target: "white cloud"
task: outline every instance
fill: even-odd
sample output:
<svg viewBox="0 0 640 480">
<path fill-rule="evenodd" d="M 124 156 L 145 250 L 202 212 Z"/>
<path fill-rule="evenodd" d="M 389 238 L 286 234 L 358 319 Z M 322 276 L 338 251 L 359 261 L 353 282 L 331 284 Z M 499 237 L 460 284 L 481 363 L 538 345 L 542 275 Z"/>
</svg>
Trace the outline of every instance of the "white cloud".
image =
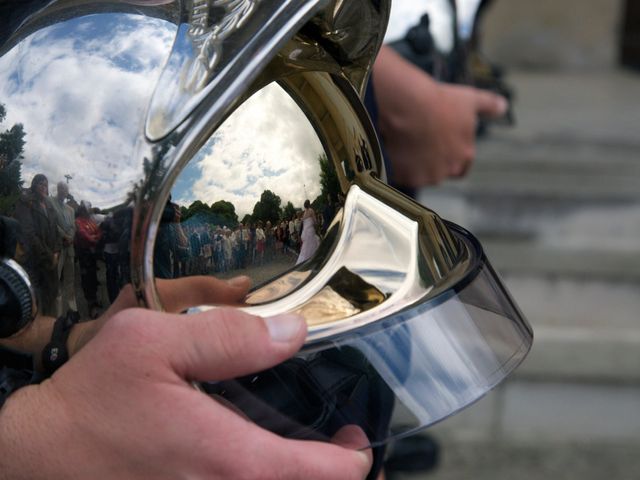
<svg viewBox="0 0 640 480">
<path fill-rule="evenodd" d="M 453 46 L 453 22 L 452 11 L 450 6 L 448 0 L 405 0 L 392 2 L 391 13 L 385 37 L 385 42 L 391 42 L 404 38 L 409 28 L 413 27 L 419 23 L 420 19 L 424 13 L 429 13 L 430 19 L 430 29 L 437 47 L 444 52 L 448 52 Z M 466 7 L 468 2 L 464 2 Z"/>
<path fill-rule="evenodd" d="M 226 200 L 234 204 L 239 217 L 251 212 L 263 191 L 269 189 L 281 197 L 283 206 L 288 201 L 301 208 L 305 199 L 314 200 L 320 193 L 320 171 L 318 157 L 324 150 L 313 128 L 298 106 L 277 84 L 273 84 L 254 95 L 229 117 L 210 141 L 190 163 L 182 174 L 183 179 L 194 178 L 192 185 L 184 186 L 188 181 L 177 180 L 181 191 L 174 191 L 180 204 L 187 205 L 197 199 L 210 204 L 219 200 Z"/>
<path fill-rule="evenodd" d="M 27 133 L 23 167 L 23 179 L 28 184 L 35 173 L 46 173 L 52 186 L 67 174 L 72 174 L 71 192 L 76 198 L 90 200 L 94 206 L 106 208 L 123 202 L 132 185 L 142 177 L 142 160 L 135 155 L 135 143 L 143 133 L 143 126 L 147 105 L 164 61 L 169 54 L 176 27 L 168 22 L 148 17 L 121 14 L 110 18 L 104 15 L 95 15 L 73 19 L 61 24 L 48 27 L 28 37 L 0 59 L 0 102 L 5 104 L 8 113 L 3 128 L 16 123 L 23 123 Z"/>
</svg>

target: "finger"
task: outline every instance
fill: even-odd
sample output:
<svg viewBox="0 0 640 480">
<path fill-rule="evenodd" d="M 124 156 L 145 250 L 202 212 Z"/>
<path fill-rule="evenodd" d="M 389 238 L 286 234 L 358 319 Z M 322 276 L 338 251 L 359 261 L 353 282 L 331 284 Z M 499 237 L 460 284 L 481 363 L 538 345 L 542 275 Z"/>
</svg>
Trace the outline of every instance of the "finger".
<svg viewBox="0 0 640 480">
<path fill-rule="evenodd" d="M 173 315 L 164 315 L 161 340 L 158 346 L 173 369 L 181 378 L 188 380 L 224 380 L 267 369 L 287 359 L 300 349 L 306 336 L 306 324 L 300 316 L 288 314 L 264 319 L 233 309 L 217 309 L 193 315 L 184 315 L 177 318 Z"/>
<path fill-rule="evenodd" d="M 489 118 L 498 118 L 506 114 L 508 107 L 508 101 L 502 96 L 484 90 L 476 89 L 476 110 L 479 115 Z"/>
<path fill-rule="evenodd" d="M 177 279 L 157 281 L 157 287 L 166 311 L 176 313 L 180 312 L 192 306 L 210 304 L 220 304 L 231 305 L 239 303 L 246 295 L 251 285 L 251 278 L 244 276 L 240 276 L 227 280 L 222 280 L 212 277 L 198 276 Z M 70 335 L 68 343 L 69 353 L 73 355 L 93 337 L 114 315 L 123 310 L 140 306 L 141 302 L 132 286 L 128 284 L 122 289 L 114 302 L 96 321 L 88 322 L 83 322 L 75 326 Z"/>
<path fill-rule="evenodd" d="M 229 305 L 239 303 L 246 295 L 251 285 L 251 279 L 246 276 L 240 276 L 227 280 L 223 280 L 208 276 L 193 276 L 176 279 L 156 279 L 156 286 L 165 310 L 169 312 L 178 313 L 192 306 L 222 304 Z M 129 308 L 135 308 L 140 306 L 140 300 L 137 296 L 132 286 L 128 284 L 122 289 L 114 302 L 104 314 L 108 317 L 119 311 Z"/>
<path fill-rule="evenodd" d="M 459 178 L 465 176 L 468 172 L 474 161 L 476 153 L 475 142 L 470 142 L 460 146 L 460 152 L 457 158 L 453 161 L 449 163 L 449 167 L 448 176 L 455 178 Z"/>
<path fill-rule="evenodd" d="M 344 480 L 361 480 L 366 477 L 372 467 L 372 457 L 370 451 L 364 451 L 353 448 L 347 448 L 330 443 L 284 439 L 264 431 L 257 439 L 258 444 L 254 451 L 259 453 L 262 460 L 255 463 L 271 466 L 274 478 L 295 479 L 333 480 L 337 478 Z M 347 443 L 356 444 L 361 447 L 369 443 L 364 434 L 358 427 L 350 426 L 338 432 L 337 436 L 348 438 Z"/>
<path fill-rule="evenodd" d="M 370 445 L 370 443 L 366 435 L 362 429 L 356 425 L 346 425 L 337 431 L 331 439 L 331 443 L 346 448 L 353 450 L 360 450 L 365 454 L 369 462 L 373 462 L 373 456 L 371 451 L 369 448 L 362 450 L 364 446 Z"/>
<path fill-rule="evenodd" d="M 160 298 L 166 311 L 173 312 L 180 312 L 190 307 L 200 305 L 232 305 L 240 303 L 247 293 L 251 285 L 251 279 L 246 276 L 239 276 L 228 280 L 224 280 L 208 276 L 193 276 L 169 280 L 157 279 L 156 284 Z"/>
</svg>

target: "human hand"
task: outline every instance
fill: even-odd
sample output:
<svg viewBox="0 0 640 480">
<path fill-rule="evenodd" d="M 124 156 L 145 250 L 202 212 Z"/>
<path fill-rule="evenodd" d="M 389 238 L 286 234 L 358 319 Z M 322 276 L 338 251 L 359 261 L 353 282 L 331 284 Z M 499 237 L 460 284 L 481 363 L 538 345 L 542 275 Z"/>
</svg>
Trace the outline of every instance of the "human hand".
<svg viewBox="0 0 640 480">
<path fill-rule="evenodd" d="M 336 444 L 284 439 L 257 426 L 191 386 L 191 380 L 224 380 L 269 368 L 294 354 L 304 342 L 306 327 L 301 318 L 292 316 L 264 319 L 231 309 L 220 309 L 198 314 L 182 316 L 139 309 L 127 309 L 114 314 L 91 341 L 48 380 L 39 385 L 22 388 L 10 397 L 0 413 L 0 478 L 23 479 L 56 478 L 77 479 L 174 479 L 178 478 L 237 479 L 363 479 L 371 467 L 370 453 L 349 449 L 367 442 L 358 427 L 345 427 L 335 438 Z"/>
<path fill-rule="evenodd" d="M 208 276 L 192 276 L 178 279 L 157 279 L 156 284 L 159 295 L 167 312 L 178 313 L 194 305 L 238 305 L 246 295 L 251 285 L 250 277 L 239 276 L 229 280 L 223 280 Z M 96 320 L 82 322 L 73 326 L 67 342 L 68 351 L 70 356 L 74 354 L 92 338 L 109 319 L 122 310 L 138 307 L 139 302 L 132 286 L 128 284 L 122 289 L 113 304 Z M 41 352 L 51 339 L 55 318 L 39 315 L 21 331 L 8 338 L 0 340 L 1 345 L 23 352 L 33 354 L 36 361 L 36 367 L 40 369 Z"/>
<path fill-rule="evenodd" d="M 375 93 L 379 109 L 378 127 L 391 162 L 392 180 L 399 185 L 412 188 L 439 183 L 448 177 L 462 177 L 469 169 L 475 156 L 476 127 L 479 118 L 498 118 L 506 113 L 508 105 L 504 98 L 490 92 L 466 86 L 439 83 L 388 47 L 383 47 L 378 55 L 374 68 Z"/>
</svg>

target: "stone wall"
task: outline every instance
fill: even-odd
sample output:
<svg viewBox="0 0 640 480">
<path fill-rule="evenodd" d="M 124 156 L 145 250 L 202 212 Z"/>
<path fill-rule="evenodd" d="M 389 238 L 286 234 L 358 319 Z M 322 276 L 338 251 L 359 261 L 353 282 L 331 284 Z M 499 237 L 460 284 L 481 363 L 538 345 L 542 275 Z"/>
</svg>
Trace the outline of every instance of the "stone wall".
<svg viewBox="0 0 640 480">
<path fill-rule="evenodd" d="M 624 7 L 624 0 L 496 0 L 488 11 L 483 24 L 483 49 L 491 60 L 508 68 L 547 70 L 600 70 L 612 68 L 618 64 L 619 52 L 621 18 Z"/>
</svg>

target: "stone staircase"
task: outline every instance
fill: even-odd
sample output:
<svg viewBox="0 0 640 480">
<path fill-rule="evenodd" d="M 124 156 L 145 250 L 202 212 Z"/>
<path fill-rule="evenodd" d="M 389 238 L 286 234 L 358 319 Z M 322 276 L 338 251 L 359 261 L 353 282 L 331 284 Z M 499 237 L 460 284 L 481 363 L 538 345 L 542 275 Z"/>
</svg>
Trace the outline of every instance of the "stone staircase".
<svg viewBox="0 0 640 480">
<path fill-rule="evenodd" d="M 444 466 L 431 478 L 483 478 L 481 465 L 490 456 L 495 463 L 485 478 L 602 478 L 602 468 L 592 468 L 593 476 L 575 476 L 561 467 L 576 468 L 576 461 L 618 466 L 606 471 L 609 479 L 640 478 L 640 458 L 628 453 L 631 447 L 640 452 L 640 107 L 640 76 L 620 71 L 587 75 L 522 73 L 509 76 L 518 94 L 516 109 L 519 125 L 511 130 L 497 127 L 478 146 L 477 162 L 467 179 L 420 192 L 419 200 L 446 218 L 463 225 L 479 237 L 492 261 L 535 330 L 535 344 L 528 358 L 511 379 L 465 412 L 431 429 L 444 445 Z M 533 457 L 540 459 L 540 471 L 527 464 Z M 495 476 L 501 468 L 509 474 Z M 547 460 L 556 463 L 550 472 Z M 526 471 L 528 476 L 514 473 Z"/>
</svg>

